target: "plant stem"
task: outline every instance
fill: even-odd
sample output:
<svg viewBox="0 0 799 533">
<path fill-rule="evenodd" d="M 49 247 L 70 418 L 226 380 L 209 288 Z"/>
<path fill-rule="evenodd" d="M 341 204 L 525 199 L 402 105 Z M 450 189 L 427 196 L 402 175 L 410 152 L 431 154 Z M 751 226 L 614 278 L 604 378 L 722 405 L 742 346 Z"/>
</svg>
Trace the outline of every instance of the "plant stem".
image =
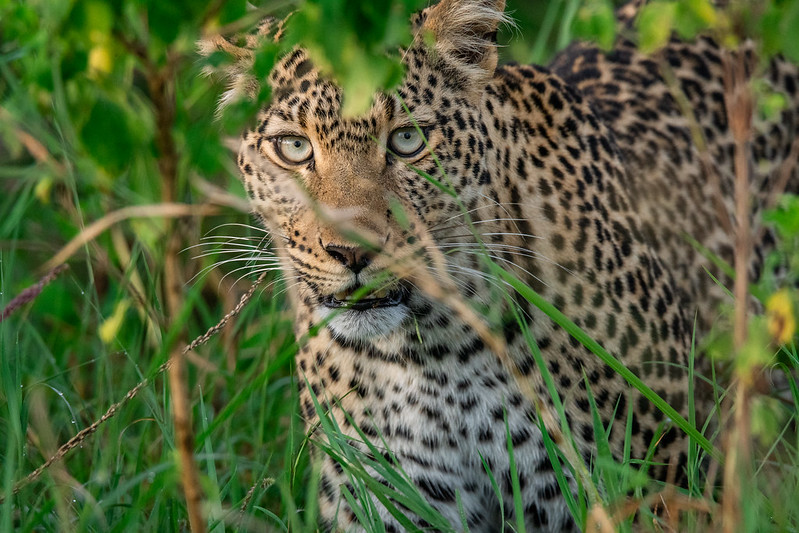
<svg viewBox="0 0 799 533">
<path fill-rule="evenodd" d="M 723 57 L 724 69 L 725 103 L 731 132 L 734 140 L 735 202 L 735 216 L 736 224 L 734 265 L 736 274 L 734 285 L 735 306 L 734 311 L 734 348 L 739 359 L 746 356 L 744 352 L 747 338 L 748 270 L 751 243 L 749 217 L 749 189 L 748 146 L 751 135 L 753 108 L 753 96 L 747 73 L 746 55 L 742 49 L 735 52 L 726 51 Z M 752 367 L 748 364 L 739 364 L 736 369 L 737 379 L 735 395 L 733 426 L 727 438 L 727 459 L 724 470 L 724 492 L 722 504 L 722 526 L 725 533 L 737 531 L 741 524 L 741 509 L 743 505 L 743 494 L 740 489 L 748 471 L 750 454 L 750 408 L 749 404 Z"/>
<path fill-rule="evenodd" d="M 202 512 L 203 495 L 200 483 L 198 470 L 194 456 L 194 437 L 192 429 L 192 410 L 189 391 L 186 381 L 186 355 L 177 348 L 172 348 L 170 358 L 173 362 L 168 372 L 175 437 L 180 459 L 180 475 L 187 506 L 190 528 L 194 533 L 205 533 L 206 527 Z M 172 132 L 175 118 L 175 92 L 174 88 L 175 68 L 174 57 L 168 54 L 166 64 L 162 67 L 155 67 L 153 63 L 145 63 L 145 72 L 156 118 L 156 144 L 159 153 L 158 165 L 162 180 L 162 202 L 173 203 L 177 195 L 178 156 Z M 167 311 L 167 322 L 171 323 L 177 318 L 183 305 L 182 289 L 183 285 L 182 272 L 179 257 L 181 246 L 181 233 L 174 220 L 166 219 L 165 228 L 167 239 L 164 267 L 163 288 Z"/>
</svg>

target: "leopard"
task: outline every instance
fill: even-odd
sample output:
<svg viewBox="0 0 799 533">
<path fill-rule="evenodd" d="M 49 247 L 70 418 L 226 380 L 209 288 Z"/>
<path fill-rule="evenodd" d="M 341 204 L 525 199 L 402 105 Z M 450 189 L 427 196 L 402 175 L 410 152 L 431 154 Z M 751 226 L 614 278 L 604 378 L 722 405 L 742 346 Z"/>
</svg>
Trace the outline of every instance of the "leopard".
<svg viewBox="0 0 799 533">
<path fill-rule="evenodd" d="M 578 474 L 552 455 L 553 428 L 565 426 L 578 459 L 590 465 L 598 459 L 597 422 L 606 430 L 605 441 L 616 460 L 645 460 L 652 479 L 678 478 L 688 464 L 686 436 L 651 400 L 549 314 L 511 288 L 490 269 L 493 263 L 534 291 L 608 351 L 683 417 L 702 403 L 690 397 L 695 340 L 708 332 L 726 295 L 720 280 L 729 280 L 711 258 L 732 262 L 734 245 L 734 145 L 724 96 L 724 51 L 708 36 L 689 42 L 673 38 L 649 56 L 622 32 L 610 50 L 579 42 L 558 53 L 548 67 L 499 63 L 497 30 L 509 21 L 503 0 L 442 0 L 412 16 L 413 42 L 401 51 L 405 74 L 397 89 L 374 93 L 367 112 L 347 117 L 342 110 L 346 94 L 300 45 L 280 57 L 265 80 L 254 79 L 250 69 L 258 42 L 281 39 L 282 23 L 268 18 L 243 40 L 216 36 L 200 44 L 201 54 L 228 53 L 236 60 L 222 70 L 230 82 L 223 103 L 253 95 L 266 82 L 272 94 L 242 138 L 237 161 L 253 212 L 270 233 L 285 276 L 293 281 L 288 291 L 299 346 L 296 361 L 300 409 L 308 431 L 324 448 L 329 439 L 321 429 L 324 416 L 365 454 L 384 454 L 454 530 L 491 531 L 522 523 L 528 531 L 567 531 L 579 528 L 564 494 L 577 489 Z M 798 71 L 791 63 L 776 58 L 763 77 L 787 102 L 776 119 L 755 121 L 746 154 L 752 169 L 752 221 L 757 221 L 784 162 L 790 158 L 799 123 Z M 318 453 L 318 507 L 323 530 L 363 531 L 354 502 L 361 502 L 389 532 L 433 526 L 396 501 L 393 513 L 382 499 L 355 489 L 350 471 L 330 454 Z M 757 277 L 772 239 L 765 230 L 756 243 L 749 270 Z M 618 10 L 619 25 L 631 27 L 640 2 Z M 797 171 L 791 171 L 784 190 L 798 191 Z M 392 484 L 372 469 L 368 472 L 384 485 Z M 752 64 L 753 51 L 744 50 L 744 63 Z"/>
</svg>

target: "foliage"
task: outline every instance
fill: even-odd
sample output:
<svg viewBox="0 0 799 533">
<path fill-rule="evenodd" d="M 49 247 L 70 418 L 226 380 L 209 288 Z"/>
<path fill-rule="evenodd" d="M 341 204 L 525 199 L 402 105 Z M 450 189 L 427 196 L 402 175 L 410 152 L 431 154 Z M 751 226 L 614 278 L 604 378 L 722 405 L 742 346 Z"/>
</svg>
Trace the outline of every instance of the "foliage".
<svg viewBox="0 0 799 533">
<path fill-rule="evenodd" d="M 309 52 L 323 72 L 334 73 L 341 82 L 344 97 L 342 113 L 346 116 L 356 115 L 365 111 L 371 104 L 371 97 L 378 89 L 391 88 L 398 84 L 402 78 L 403 71 L 398 60 L 399 47 L 409 45 L 411 37 L 409 23 L 411 14 L 425 7 L 426 3 L 419 0 L 379 0 L 372 2 L 341 2 L 318 0 L 311 0 L 289 19 L 286 35 L 289 45 L 302 44 Z"/>
</svg>

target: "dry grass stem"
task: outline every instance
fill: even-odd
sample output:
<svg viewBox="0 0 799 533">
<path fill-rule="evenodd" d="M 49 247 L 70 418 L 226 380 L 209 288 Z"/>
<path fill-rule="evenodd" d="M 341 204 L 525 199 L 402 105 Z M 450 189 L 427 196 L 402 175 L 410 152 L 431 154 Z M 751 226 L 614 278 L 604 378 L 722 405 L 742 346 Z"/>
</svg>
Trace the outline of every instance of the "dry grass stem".
<svg viewBox="0 0 799 533">
<path fill-rule="evenodd" d="M 85 228 L 75 237 L 71 240 L 43 266 L 46 271 L 64 263 L 84 245 L 94 239 L 112 226 L 122 221 L 133 218 L 174 218 L 192 216 L 207 216 L 217 214 L 219 209 L 213 205 L 193 205 L 177 203 L 161 203 L 126 207 L 114 211 L 95 221 Z"/>
<path fill-rule="evenodd" d="M 586 531 L 594 533 L 615 533 L 617 529 L 607 511 L 604 507 L 594 504 L 588 511 L 586 519 Z"/>
<path fill-rule="evenodd" d="M 202 512 L 203 492 L 200 484 L 199 473 L 194 456 L 194 440 L 192 426 L 191 408 L 188 389 L 186 382 L 186 371 L 185 352 L 174 350 L 170 358 L 173 364 L 169 365 L 168 372 L 176 446 L 179 453 L 181 482 L 186 500 L 191 532 L 200 533 L 204 532 L 206 528 Z"/>
<path fill-rule="evenodd" d="M 255 492 L 259 487 L 265 489 L 274 484 L 274 479 L 267 477 L 256 481 L 249 489 L 239 508 L 239 516 L 237 520 L 245 520 L 245 513 L 254 496 Z"/>
<path fill-rule="evenodd" d="M 750 142 L 754 104 L 752 91 L 748 76 L 748 67 L 743 49 L 736 52 L 726 51 L 722 55 L 724 70 L 724 96 L 730 128 L 734 140 L 735 202 L 735 218 L 736 222 L 734 267 L 736 274 L 734 285 L 735 299 L 733 333 L 734 349 L 741 358 L 747 338 L 747 312 L 749 297 L 748 269 L 751 245 L 749 215 L 749 177 L 748 146 Z M 724 492 L 722 500 L 722 528 L 725 533 L 732 533 L 740 527 L 743 492 L 742 485 L 749 476 L 750 440 L 749 369 L 742 369 L 748 375 L 739 375 L 735 387 L 734 422 L 726 438 L 727 457 L 724 467 Z"/>
<path fill-rule="evenodd" d="M 193 176 L 191 179 L 192 186 L 204 195 L 208 202 L 215 205 L 229 207 L 247 215 L 253 211 L 248 200 L 230 193 L 224 189 L 198 176 Z"/>
<path fill-rule="evenodd" d="M 55 453 L 46 461 L 36 469 L 14 485 L 12 492 L 14 494 L 18 493 L 22 488 L 39 478 L 43 472 L 49 468 L 56 462 L 66 456 L 69 452 L 77 447 L 100 427 L 104 423 L 115 415 L 119 410 L 122 407 L 132 399 L 150 382 L 151 378 L 145 378 L 134 387 L 127 392 L 123 399 L 118 402 L 111 405 L 108 409 L 101 417 L 69 439 L 65 444 L 61 445 Z M 156 377 L 165 370 L 166 370 L 171 363 L 171 358 L 158 368 L 152 377 Z M 5 496 L 0 496 L 0 503 L 5 500 Z"/>
</svg>

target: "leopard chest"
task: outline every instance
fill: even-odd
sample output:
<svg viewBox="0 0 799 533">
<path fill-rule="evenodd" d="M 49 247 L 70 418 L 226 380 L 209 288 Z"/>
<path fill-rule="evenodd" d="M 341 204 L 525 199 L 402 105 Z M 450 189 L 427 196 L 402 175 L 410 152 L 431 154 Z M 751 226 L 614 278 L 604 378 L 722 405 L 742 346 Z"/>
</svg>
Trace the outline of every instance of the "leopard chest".
<svg viewBox="0 0 799 533">
<path fill-rule="evenodd" d="M 513 454 L 519 486 L 528 509 L 524 515 L 536 517 L 540 525 L 555 524 L 557 529 L 568 523 L 568 515 L 536 422 L 534 408 L 502 365 L 476 336 L 463 334 L 458 342 L 439 344 L 408 343 L 398 346 L 359 345 L 338 341 L 325 329 L 303 347 L 298 359 L 302 409 L 310 428 L 320 419 L 314 397 L 323 408 L 328 408 L 343 432 L 358 441 L 361 433 L 388 457 L 392 457 L 431 503 L 454 524 L 461 522 L 457 501 L 466 509 L 470 530 L 489 530 L 513 511 L 513 476 L 509 449 Z M 338 490 L 349 482 L 340 466 L 324 458 L 321 507 L 341 505 Z M 492 485 L 491 476 L 496 480 L 499 495 Z"/>
</svg>

